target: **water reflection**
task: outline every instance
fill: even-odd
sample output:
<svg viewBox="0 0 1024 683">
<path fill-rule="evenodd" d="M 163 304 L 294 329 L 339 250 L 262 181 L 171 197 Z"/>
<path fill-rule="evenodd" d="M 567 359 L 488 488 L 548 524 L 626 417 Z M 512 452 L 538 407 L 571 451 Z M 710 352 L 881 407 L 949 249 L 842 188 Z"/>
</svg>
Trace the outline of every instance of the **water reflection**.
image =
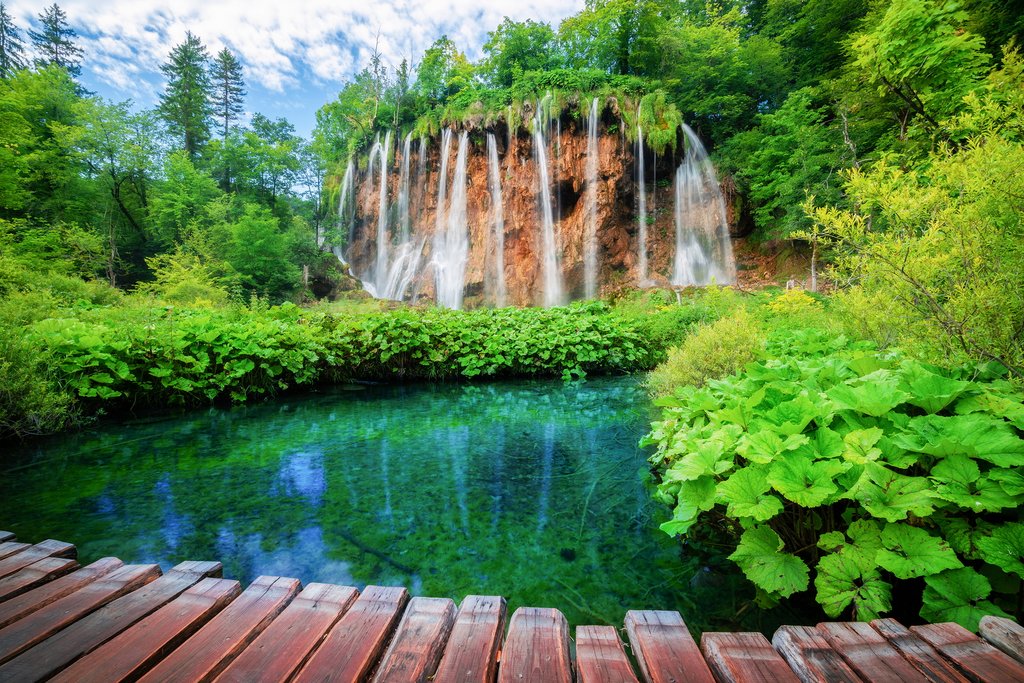
<svg viewBox="0 0 1024 683">
<path fill-rule="evenodd" d="M 689 608 L 687 567 L 680 563 L 677 547 L 656 530 L 652 505 L 643 484 L 644 457 L 634 445 L 649 425 L 649 403 L 635 379 L 615 378 L 570 385 L 559 382 L 498 383 L 482 385 L 376 387 L 357 392 L 339 390 L 262 405 L 192 413 L 172 419 L 142 421 L 38 443 L 5 462 L 10 471 L 0 479 L 0 525 L 26 538 L 58 538 L 78 542 L 83 561 L 110 554 L 128 561 L 157 561 L 166 568 L 183 559 L 221 559 L 227 576 L 247 582 L 261 574 L 295 576 L 307 582 L 404 584 L 416 593 L 460 599 L 469 593 L 504 594 L 512 603 L 560 607 L 573 623 L 620 622 L 626 608 Z"/>
</svg>

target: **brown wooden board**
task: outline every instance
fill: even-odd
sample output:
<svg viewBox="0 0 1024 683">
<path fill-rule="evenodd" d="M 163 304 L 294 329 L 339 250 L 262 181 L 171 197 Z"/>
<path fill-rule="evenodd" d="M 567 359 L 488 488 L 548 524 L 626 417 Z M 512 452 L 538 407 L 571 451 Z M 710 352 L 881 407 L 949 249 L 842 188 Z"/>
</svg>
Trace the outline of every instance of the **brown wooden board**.
<svg viewBox="0 0 1024 683">
<path fill-rule="evenodd" d="M 127 565 L 82 587 L 78 590 L 39 609 L 12 623 L 0 630 L 0 663 L 10 660 L 97 609 L 126 594 L 160 577 L 160 571 L 158 565 Z"/>
<path fill-rule="evenodd" d="M 0 629 L 36 611 L 98 579 L 107 575 L 123 566 L 122 562 L 115 558 L 103 558 L 87 566 L 15 597 L 0 603 Z"/>
<path fill-rule="evenodd" d="M 1024 627 L 1009 619 L 1003 617 L 985 616 L 980 621 L 979 632 L 988 642 L 1019 662 L 1024 663 Z"/>
<path fill-rule="evenodd" d="M 495 679 L 497 668 L 497 655 L 504 633 L 506 617 L 506 602 L 503 597 L 470 595 L 464 598 L 461 605 L 436 674 L 434 678 L 434 683 L 492 683 Z"/>
<path fill-rule="evenodd" d="M 943 623 L 910 627 L 911 631 L 926 641 L 952 662 L 970 679 L 976 681 L 996 681 L 1000 683 L 1024 683 L 1024 665 L 979 638 L 965 628 L 956 623 Z"/>
<path fill-rule="evenodd" d="M 824 636 L 833 650 L 837 651 L 856 673 L 863 678 L 870 681 L 892 680 L 907 683 L 927 683 L 927 677 L 912 665 L 903 655 L 868 624 L 863 622 L 828 622 L 818 624 L 817 628 Z"/>
<path fill-rule="evenodd" d="M 15 540 L 15 534 L 11 532 L 5 531 L 0 531 L 0 543 L 4 542 L 13 541 Z"/>
<path fill-rule="evenodd" d="M 628 611 L 625 618 L 625 624 L 633 652 L 639 665 L 642 676 L 647 683 L 675 683 L 685 681 L 697 683 L 714 683 L 713 676 L 679 613 L 670 611 Z"/>
<path fill-rule="evenodd" d="M 231 580 L 208 578 L 200 581 L 173 600 L 118 635 L 76 661 L 50 680 L 60 683 L 117 683 L 136 680 L 140 674 L 148 670 L 167 652 L 171 651 L 240 593 L 240 583 Z"/>
<path fill-rule="evenodd" d="M 327 632 L 350 607 L 359 594 L 355 588 L 315 583 L 307 586 L 269 625 L 257 638 L 237 656 L 215 680 L 219 683 L 229 682 L 242 683 L 258 680 L 275 681 L 287 681 L 306 661 L 313 650 L 322 640 Z M 158 681 L 153 677 L 147 677 L 146 681 Z"/>
<path fill-rule="evenodd" d="M 626 655 L 617 630 L 611 626 L 579 626 L 576 631 L 576 658 L 578 683 L 637 683 L 638 680 Z"/>
<path fill-rule="evenodd" d="M 967 680 L 955 667 L 930 645 L 893 618 L 871 620 L 870 626 L 881 635 L 909 661 L 932 681 L 955 683 L 966 683 Z"/>
<path fill-rule="evenodd" d="M 0 580 L 0 603 L 29 590 L 52 579 L 68 573 L 80 567 L 75 559 L 51 557 L 53 558 L 43 558 Z"/>
<path fill-rule="evenodd" d="M 301 585 L 297 579 L 261 576 L 208 623 L 156 665 L 143 679 L 147 681 L 194 683 L 210 681 L 226 667 L 246 646 L 254 640 L 287 605 L 298 592 Z"/>
<path fill-rule="evenodd" d="M 0 560 L 0 579 L 10 575 L 39 560 L 48 557 L 58 557 L 73 558 L 77 556 L 75 545 L 53 540 L 46 540 L 29 547 L 7 558 Z"/>
<path fill-rule="evenodd" d="M 782 655 L 801 681 L 805 683 L 854 683 L 861 680 L 845 661 L 840 654 L 833 650 L 822 634 L 813 627 L 799 626 L 782 626 L 775 633 L 772 640 L 773 647 Z"/>
<path fill-rule="evenodd" d="M 409 601 L 389 647 L 383 656 L 373 678 L 374 683 L 421 683 L 427 680 L 435 671 L 452 628 L 456 615 L 455 602 L 446 598 L 415 597 Z"/>
<path fill-rule="evenodd" d="M 10 680 L 33 681 L 48 678 L 164 605 L 207 576 L 220 574 L 223 566 L 218 562 L 185 562 L 174 567 L 166 574 L 86 615 L 0 667 L 0 683 Z M 49 607 L 59 606 L 60 601 Z"/>
<path fill-rule="evenodd" d="M 574 679 L 569 649 L 568 625 L 564 616 L 558 609 L 521 607 L 514 612 L 510 621 L 509 632 L 501 651 L 501 657 L 498 667 L 498 683 L 520 682 L 525 683 L 569 683 Z"/>
<path fill-rule="evenodd" d="M 4 542 L 0 544 L 0 559 L 8 558 L 30 547 L 30 545 L 26 543 L 12 542 Z"/>
<path fill-rule="evenodd" d="M 798 677 L 762 633 L 740 633 L 706 632 L 701 636 L 700 649 L 719 683 L 798 683 Z"/>
<path fill-rule="evenodd" d="M 386 645 L 408 598 L 407 589 L 400 587 L 367 586 L 353 605 L 329 632 L 320 647 L 316 649 L 294 679 L 296 683 L 335 681 L 347 683 L 362 680 L 367 675 Z"/>
</svg>

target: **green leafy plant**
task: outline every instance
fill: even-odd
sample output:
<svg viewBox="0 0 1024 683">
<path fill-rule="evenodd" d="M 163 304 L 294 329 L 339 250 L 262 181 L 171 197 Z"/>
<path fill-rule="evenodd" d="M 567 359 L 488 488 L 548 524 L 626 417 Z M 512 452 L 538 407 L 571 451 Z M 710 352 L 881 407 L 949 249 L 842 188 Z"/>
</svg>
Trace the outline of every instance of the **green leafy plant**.
<svg viewBox="0 0 1024 683">
<path fill-rule="evenodd" d="M 669 535 L 688 535 L 705 525 L 728 530 L 733 560 L 755 586 L 762 605 L 810 590 L 826 615 L 869 619 L 891 612 L 893 589 L 910 590 L 914 579 L 923 579 L 919 613 L 930 621 L 954 620 L 974 630 L 983 614 L 1004 615 L 1016 602 L 1024 575 L 1024 528 L 1017 509 L 1024 500 L 1024 395 L 992 366 L 945 370 L 823 332 L 806 330 L 778 335 L 767 344 L 767 359 L 749 364 L 744 372 L 700 386 L 683 386 L 662 401 L 665 411 L 643 443 L 657 447 L 650 460 L 659 481 L 654 497 L 673 509 L 672 518 L 660 526 Z"/>
</svg>

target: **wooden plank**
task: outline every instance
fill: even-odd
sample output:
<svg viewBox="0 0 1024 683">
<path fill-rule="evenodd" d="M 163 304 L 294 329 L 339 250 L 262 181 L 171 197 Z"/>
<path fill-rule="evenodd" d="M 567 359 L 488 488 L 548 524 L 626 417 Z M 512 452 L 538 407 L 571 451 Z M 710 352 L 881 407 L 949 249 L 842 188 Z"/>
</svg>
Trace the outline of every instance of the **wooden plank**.
<svg viewBox="0 0 1024 683">
<path fill-rule="evenodd" d="M 30 547 L 31 544 L 14 542 L 4 542 L 0 544 L 0 560 L 10 557 Z"/>
<path fill-rule="evenodd" d="M 127 565 L 82 587 L 78 590 L 39 609 L 0 630 L 0 663 L 10 660 L 59 631 L 106 604 L 160 577 L 160 571 L 158 565 Z"/>
<path fill-rule="evenodd" d="M 150 669 L 164 654 L 173 650 L 241 592 L 239 582 L 225 579 L 207 578 L 200 581 L 173 600 L 118 635 L 79 659 L 55 676 L 52 681 L 60 683 L 117 683 L 136 680 L 140 674 Z"/>
<path fill-rule="evenodd" d="M 979 638 L 965 628 L 956 623 L 944 623 L 910 627 L 911 631 L 926 641 L 947 658 L 972 681 L 996 681 L 1008 683 L 1015 682 L 1024 683 L 1024 665 Z"/>
<path fill-rule="evenodd" d="M 721 683 L 798 683 L 799 679 L 790 667 L 763 634 L 754 632 L 734 633 L 706 632 L 701 635 L 700 648 L 716 679 Z"/>
<path fill-rule="evenodd" d="M 504 634 L 506 618 L 506 602 L 503 597 L 470 595 L 464 598 L 461 605 L 446 648 L 434 679 L 435 683 L 492 683 L 496 676 L 498 651 Z"/>
<path fill-rule="evenodd" d="M 297 579 L 262 576 L 256 579 L 242 594 L 191 637 L 155 666 L 142 680 L 151 681 L 194 683 L 210 681 L 218 674 L 280 614 L 299 591 L 300 583 Z"/>
<path fill-rule="evenodd" d="M 1009 619 L 1003 617 L 985 616 L 980 621 L 979 631 L 982 637 L 991 644 L 1019 662 L 1024 663 L 1024 627 Z"/>
<path fill-rule="evenodd" d="M 14 533 L 6 531 L 0 531 L 0 543 L 14 541 L 16 537 Z"/>
<path fill-rule="evenodd" d="M 498 683 L 510 683 L 514 681 L 528 683 L 569 683 L 574 679 L 569 651 L 568 625 L 564 616 L 558 609 L 521 607 L 514 612 L 510 621 L 509 632 L 502 649 L 498 672 Z"/>
<path fill-rule="evenodd" d="M 821 633 L 813 627 L 799 626 L 782 626 L 775 633 L 772 640 L 773 646 L 784 658 L 803 683 L 855 683 L 862 680 L 849 666 L 838 652 L 834 651 Z"/>
<path fill-rule="evenodd" d="M 0 604 L 0 629 L 36 611 L 98 579 L 105 576 L 124 566 L 120 559 L 107 557 L 99 560 L 83 568 L 6 601 Z"/>
<path fill-rule="evenodd" d="M 410 599 L 390 645 L 382 658 L 373 679 L 374 683 L 424 683 L 435 671 L 456 618 L 455 602 L 446 598 L 415 597 Z"/>
<path fill-rule="evenodd" d="M 679 613 L 671 611 L 628 611 L 625 618 L 625 624 L 633 652 L 638 662 L 642 676 L 647 683 L 675 683 L 685 681 L 697 683 L 714 683 L 713 676 Z"/>
<path fill-rule="evenodd" d="M 616 629 L 611 626 L 579 626 L 576 631 L 576 658 L 578 679 L 579 683 L 637 683 L 638 680 L 627 657 Z"/>
<path fill-rule="evenodd" d="M 27 548 L 7 558 L 0 560 L 0 579 L 10 575 L 28 566 L 41 559 L 49 557 L 58 557 L 73 558 L 77 556 L 77 551 L 74 545 L 58 541 L 48 539 Z"/>
<path fill-rule="evenodd" d="M 911 664 L 903 655 L 868 624 L 863 622 L 827 622 L 818 624 L 817 628 L 824 636 L 833 650 L 837 651 L 857 674 L 868 681 L 883 680 L 901 681 L 905 683 L 927 683 L 929 679 Z"/>
<path fill-rule="evenodd" d="M 881 635 L 909 661 L 932 681 L 955 683 L 963 683 L 968 680 L 948 661 L 930 645 L 893 618 L 871 620 L 870 626 Z"/>
<path fill-rule="evenodd" d="M 78 562 L 74 559 L 53 557 L 42 559 L 0 580 L 0 602 L 10 599 L 52 579 L 68 573 L 78 568 Z"/>
<path fill-rule="evenodd" d="M 166 574 L 86 615 L 0 667 L 0 682 L 11 680 L 32 681 L 48 678 L 117 635 L 164 605 L 207 576 L 220 574 L 223 568 L 219 562 L 185 562 L 174 567 Z M 49 607 L 59 606 L 60 601 Z"/>
<path fill-rule="evenodd" d="M 320 647 L 316 649 L 295 678 L 296 683 L 335 681 L 347 683 L 364 679 L 384 648 L 408 598 L 407 589 L 400 587 L 367 586 L 358 599 L 329 632 Z"/>
<path fill-rule="evenodd" d="M 355 588 L 314 583 L 307 586 L 261 634 L 233 660 L 217 678 L 217 682 L 244 683 L 257 680 L 276 681 L 287 681 L 307 660 L 310 654 L 323 639 L 328 631 L 354 603 L 359 593 Z M 148 677 L 153 682 L 160 679 Z"/>
</svg>

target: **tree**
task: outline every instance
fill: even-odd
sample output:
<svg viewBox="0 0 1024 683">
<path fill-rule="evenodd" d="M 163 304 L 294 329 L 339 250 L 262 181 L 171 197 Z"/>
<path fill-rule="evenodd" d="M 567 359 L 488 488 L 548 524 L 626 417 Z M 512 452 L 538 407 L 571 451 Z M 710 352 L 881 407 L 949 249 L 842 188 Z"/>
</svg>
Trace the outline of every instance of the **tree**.
<svg viewBox="0 0 1024 683">
<path fill-rule="evenodd" d="M 222 124 L 222 139 L 227 142 L 230 124 L 238 119 L 239 115 L 244 111 L 243 101 L 246 94 L 241 65 L 232 53 L 225 47 L 215 57 L 211 71 L 211 77 L 214 95 L 214 115 Z"/>
<path fill-rule="evenodd" d="M 546 23 L 529 20 L 517 22 L 505 17 L 501 24 L 489 34 L 483 50 L 487 56 L 483 65 L 484 74 L 493 87 L 510 87 L 518 75 L 528 71 L 548 70 L 558 66 L 556 36 L 551 26 Z"/>
<path fill-rule="evenodd" d="M 0 1 L 0 78 L 8 78 L 13 72 L 26 66 L 24 55 L 24 47 L 20 32 L 15 25 L 4 4 Z"/>
<path fill-rule="evenodd" d="M 205 48 L 197 36 L 188 31 L 185 41 L 172 49 L 169 61 L 159 68 L 169 78 L 164 92 L 160 97 L 159 112 L 167 123 L 170 133 L 182 139 L 182 148 L 191 161 L 195 160 L 201 146 L 210 138 L 210 121 L 213 111 L 210 101 L 212 89 L 208 69 L 209 58 Z"/>
<path fill-rule="evenodd" d="M 418 70 L 416 85 L 416 91 L 432 104 L 439 103 L 470 85 L 473 75 L 473 69 L 464 53 L 460 52 L 453 41 L 446 36 L 442 36 L 425 51 Z"/>
<path fill-rule="evenodd" d="M 54 65 L 64 69 L 73 77 L 80 77 L 83 51 L 73 41 L 78 35 L 68 24 L 65 12 L 55 3 L 38 15 L 41 31 L 28 30 L 29 35 L 39 56 L 35 60 L 36 65 L 42 67 Z"/>
</svg>

